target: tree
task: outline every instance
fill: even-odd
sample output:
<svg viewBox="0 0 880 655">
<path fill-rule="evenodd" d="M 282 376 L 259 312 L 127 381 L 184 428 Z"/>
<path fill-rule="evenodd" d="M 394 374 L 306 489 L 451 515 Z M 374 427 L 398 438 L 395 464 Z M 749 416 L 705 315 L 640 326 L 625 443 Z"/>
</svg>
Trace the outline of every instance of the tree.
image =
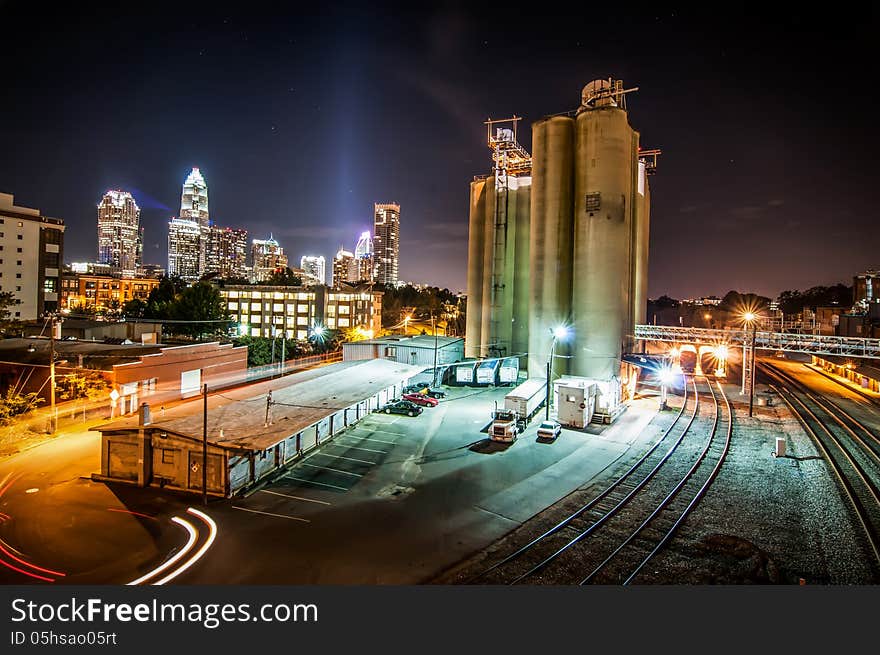
<svg viewBox="0 0 880 655">
<path fill-rule="evenodd" d="M 185 321 L 193 321 L 195 323 L 174 325 L 174 330 L 179 333 L 201 338 L 205 334 L 212 334 L 218 332 L 225 333 L 228 329 L 231 319 L 227 308 L 218 289 L 208 282 L 199 282 L 189 287 L 185 288 L 173 302 L 170 308 L 171 319 Z"/>
<path fill-rule="evenodd" d="M 18 321 L 11 319 L 12 312 L 9 308 L 18 303 L 13 292 L 0 292 L 0 331 L 4 334 L 15 331 Z"/>
<path fill-rule="evenodd" d="M 654 306 L 658 309 L 676 308 L 680 306 L 680 302 L 664 294 L 662 295 L 653 302 Z"/>
<path fill-rule="evenodd" d="M 109 390 L 110 386 L 106 379 L 97 371 L 83 371 L 56 377 L 56 389 L 59 393 L 59 397 L 63 400 L 72 400 L 84 398 L 94 398 L 105 395 Z"/>
<path fill-rule="evenodd" d="M 11 386 L 7 391 L 5 396 L 0 397 L 0 425 L 7 425 L 17 416 L 32 410 L 45 401 L 34 392 L 23 394 L 18 392 Z"/>
<path fill-rule="evenodd" d="M 297 287 L 302 285 L 302 280 L 299 276 L 295 275 L 289 267 L 285 267 L 284 269 L 278 269 L 274 271 L 268 280 L 259 283 L 260 285 L 267 286 L 292 286 Z"/>
</svg>

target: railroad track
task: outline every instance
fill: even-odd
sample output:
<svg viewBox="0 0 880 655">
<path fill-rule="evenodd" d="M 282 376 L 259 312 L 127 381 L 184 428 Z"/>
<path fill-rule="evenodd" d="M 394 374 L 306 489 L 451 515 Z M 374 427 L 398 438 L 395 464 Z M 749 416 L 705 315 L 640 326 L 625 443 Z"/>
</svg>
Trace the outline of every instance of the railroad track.
<svg viewBox="0 0 880 655">
<path fill-rule="evenodd" d="M 729 417 L 724 443 L 716 437 L 721 411 L 721 397 L 730 418 L 730 408 L 720 386 L 718 396 L 709 382 L 709 392 L 713 400 L 709 437 L 696 447 L 687 437 L 700 412 L 700 395 L 695 378 L 691 378 L 692 400 L 686 394 L 680 412 L 658 441 L 628 470 L 603 491 L 566 518 L 516 551 L 472 578 L 467 582 L 516 584 L 541 581 L 541 574 L 553 566 L 552 580 L 583 584 L 598 581 L 609 583 L 609 578 L 627 585 L 649 561 L 667 544 L 684 519 L 692 510 L 716 476 L 728 450 L 732 425 Z M 585 567 L 585 561 L 601 558 L 600 552 L 610 552 L 598 566 Z M 687 420 L 682 420 L 689 403 L 692 407 Z M 692 462 L 690 468 L 683 476 L 680 471 Z"/>
<path fill-rule="evenodd" d="M 874 554 L 876 569 L 880 571 L 880 437 L 833 401 L 816 396 L 808 387 L 785 372 L 770 364 L 763 363 L 758 366 L 771 378 L 777 382 L 770 385 L 779 395 L 816 444 L 847 498 L 862 529 L 869 549 Z"/>
</svg>

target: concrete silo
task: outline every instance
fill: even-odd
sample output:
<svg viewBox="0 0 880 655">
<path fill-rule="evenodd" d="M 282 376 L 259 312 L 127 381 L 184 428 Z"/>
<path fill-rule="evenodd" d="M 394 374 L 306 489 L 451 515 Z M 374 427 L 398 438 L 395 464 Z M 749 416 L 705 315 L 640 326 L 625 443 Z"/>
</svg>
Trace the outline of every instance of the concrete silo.
<svg viewBox="0 0 880 655">
<path fill-rule="evenodd" d="M 636 200 L 636 230 L 634 250 L 635 252 L 633 272 L 634 280 L 633 309 L 634 321 L 637 325 L 646 323 L 647 301 L 647 276 L 649 261 L 650 211 L 650 193 L 647 162 L 640 159 L 638 166 L 638 178 Z"/>
<path fill-rule="evenodd" d="M 478 357 L 481 342 L 483 273 L 484 225 L 485 221 L 484 204 L 486 180 L 471 181 L 470 190 L 470 203 L 468 257 L 465 357 Z"/>
<path fill-rule="evenodd" d="M 603 380 L 619 377 L 622 351 L 630 348 L 634 321 L 634 263 L 637 229 L 636 190 L 638 171 L 638 134 L 629 125 L 626 111 L 622 106 L 622 84 L 598 79 L 584 87 L 582 104 L 577 116 L 573 253 L 572 321 L 575 337 L 571 370 L 574 375 Z"/>
<path fill-rule="evenodd" d="M 571 321 L 572 240 L 575 122 L 571 117 L 557 116 L 538 121 L 532 127 L 532 163 L 529 271 L 530 278 L 529 297 L 529 376 L 544 376 L 553 341 L 552 328 Z M 567 373 L 567 358 L 557 358 L 553 363 L 554 375 Z M 556 345 L 555 353 L 563 356 L 568 345 L 563 342 Z"/>
</svg>

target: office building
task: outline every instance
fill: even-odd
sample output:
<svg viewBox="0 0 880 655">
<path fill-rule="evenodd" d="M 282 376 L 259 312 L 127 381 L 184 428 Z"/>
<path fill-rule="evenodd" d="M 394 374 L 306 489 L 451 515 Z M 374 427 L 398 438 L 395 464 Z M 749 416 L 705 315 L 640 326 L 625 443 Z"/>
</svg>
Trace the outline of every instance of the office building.
<svg viewBox="0 0 880 655">
<path fill-rule="evenodd" d="M 109 265 L 111 273 L 123 277 L 132 277 L 136 275 L 141 264 L 142 252 L 142 230 L 139 223 L 140 209 L 130 193 L 122 190 L 108 190 L 97 207 L 97 230 L 98 256 L 97 263 Z"/>
<path fill-rule="evenodd" d="M 376 203 L 374 207 L 374 231 L 373 244 L 375 263 L 375 283 L 397 286 L 399 274 L 399 241 L 400 219 L 400 206 L 395 203 L 384 204 Z"/>
<path fill-rule="evenodd" d="M 200 257 L 201 231 L 200 225 L 194 221 L 181 218 L 173 218 L 169 221 L 168 240 L 168 265 L 167 272 L 169 277 L 177 276 L 188 282 L 196 282 L 200 277 L 199 261 Z"/>
<path fill-rule="evenodd" d="M 301 256 L 300 268 L 304 271 L 309 283 L 325 285 L 325 258 L 322 256 Z"/>
<path fill-rule="evenodd" d="M 271 235 L 267 240 L 253 239 L 251 247 L 251 264 L 252 268 L 251 281 L 256 282 L 267 281 L 276 271 L 288 268 L 288 259 L 279 243 Z"/>
<path fill-rule="evenodd" d="M 210 227 L 207 184 L 198 168 L 193 168 L 187 177 L 182 188 L 180 219 L 193 221 L 198 225 L 200 237 L 197 264 L 198 276 L 202 275 L 206 270 L 207 245 L 209 240 Z"/>
<path fill-rule="evenodd" d="M 15 205 L 13 194 L 0 193 L 0 291 L 12 293 L 16 304 L 7 308 L 13 320 L 34 320 L 48 311 L 56 311 L 59 307 L 60 275 L 63 256 L 64 220 L 42 216 L 39 210 Z"/>
<path fill-rule="evenodd" d="M 357 280 L 357 264 L 353 253 L 347 251 L 340 247 L 340 249 L 336 254 L 333 261 L 332 272 L 332 284 L 336 289 L 340 284 L 351 282 Z"/>
<path fill-rule="evenodd" d="M 247 230 L 210 226 L 207 241 L 205 274 L 215 273 L 217 277 L 222 279 L 241 278 L 247 278 Z"/>
<path fill-rule="evenodd" d="M 316 326 L 342 330 L 358 327 L 377 335 L 381 328 L 381 292 L 373 291 L 367 286 L 332 289 L 323 286 L 311 287 L 295 287 L 236 285 L 227 285 L 219 290 L 233 319 L 238 322 L 240 333 L 256 337 L 272 337 L 284 333 L 290 339 L 307 339 Z"/>
<path fill-rule="evenodd" d="M 353 280 L 372 284 L 375 280 L 375 268 L 374 245 L 370 232 L 363 232 L 360 236 L 355 249 L 355 269 L 353 275 Z"/>
</svg>

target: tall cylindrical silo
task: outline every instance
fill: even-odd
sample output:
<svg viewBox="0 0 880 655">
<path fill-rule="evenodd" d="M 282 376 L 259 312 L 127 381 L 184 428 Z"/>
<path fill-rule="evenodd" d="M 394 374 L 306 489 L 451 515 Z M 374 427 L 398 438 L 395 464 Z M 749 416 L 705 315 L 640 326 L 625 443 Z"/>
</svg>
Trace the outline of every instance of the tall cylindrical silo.
<svg viewBox="0 0 880 655">
<path fill-rule="evenodd" d="M 484 224 L 485 220 L 484 201 L 486 180 L 474 180 L 470 186 L 470 200 L 467 285 L 467 297 L 465 351 L 465 357 L 478 357 L 481 342 L 483 276 L 485 268 L 483 257 Z"/>
<path fill-rule="evenodd" d="M 624 341 L 632 330 L 633 300 L 633 273 L 636 164 L 638 136 L 629 125 L 626 112 L 609 95 L 599 95 L 602 99 L 582 107 L 577 117 L 575 171 L 574 240 L 572 309 L 575 340 L 571 371 L 576 375 L 600 379 L 609 379 L 620 374 L 620 359 Z M 607 82 L 601 79 L 585 88 L 585 99 L 590 88 L 601 89 Z"/>
<path fill-rule="evenodd" d="M 530 210 L 531 178 L 527 176 L 516 177 L 516 211 L 514 224 L 513 245 L 513 269 L 512 273 L 513 291 L 513 310 L 511 318 L 511 354 L 527 353 L 529 348 L 529 295 L 530 273 L 529 267 L 530 233 Z"/>
<path fill-rule="evenodd" d="M 482 241 L 483 249 L 483 266 L 481 302 L 481 339 L 479 349 L 479 357 L 486 357 L 490 355 L 491 348 L 495 343 L 495 337 L 492 333 L 493 269 L 495 250 L 495 222 L 496 204 L 498 196 L 496 189 L 496 179 L 494 175 L 486 178 L 483 197 L 483 237 Z"/>
<path fill-rule="evenodd" d="M 543 376 L 553 342 L 552 329 L 561 324 L 567 324 L 571 317 L 572 253 L 571 237 L 573 214 L 573 188 L 575 120 L 569 117 L 557 116 L 536 122 L 532 127 L 532 170 L 530 224 L 529 349 L 529 376 Z M 568 359 L 558 358 L 553 363 L 554 376 L 564 374 L 568 369 Z M 566 342 L 556 343 L 555 354 L 565 355 L 568 347 Z"/>
<path fill-rule="evenodd" d="M 634 304 L 633 311 L 635 324 L 646 324 L 649 252 L 650 218 L 650 196 L 649 181 L 645 162 L 641 161 L 638 164 L 638 181 L 636 197 L 636 230 L 634 278 Z"/>
</svg>

